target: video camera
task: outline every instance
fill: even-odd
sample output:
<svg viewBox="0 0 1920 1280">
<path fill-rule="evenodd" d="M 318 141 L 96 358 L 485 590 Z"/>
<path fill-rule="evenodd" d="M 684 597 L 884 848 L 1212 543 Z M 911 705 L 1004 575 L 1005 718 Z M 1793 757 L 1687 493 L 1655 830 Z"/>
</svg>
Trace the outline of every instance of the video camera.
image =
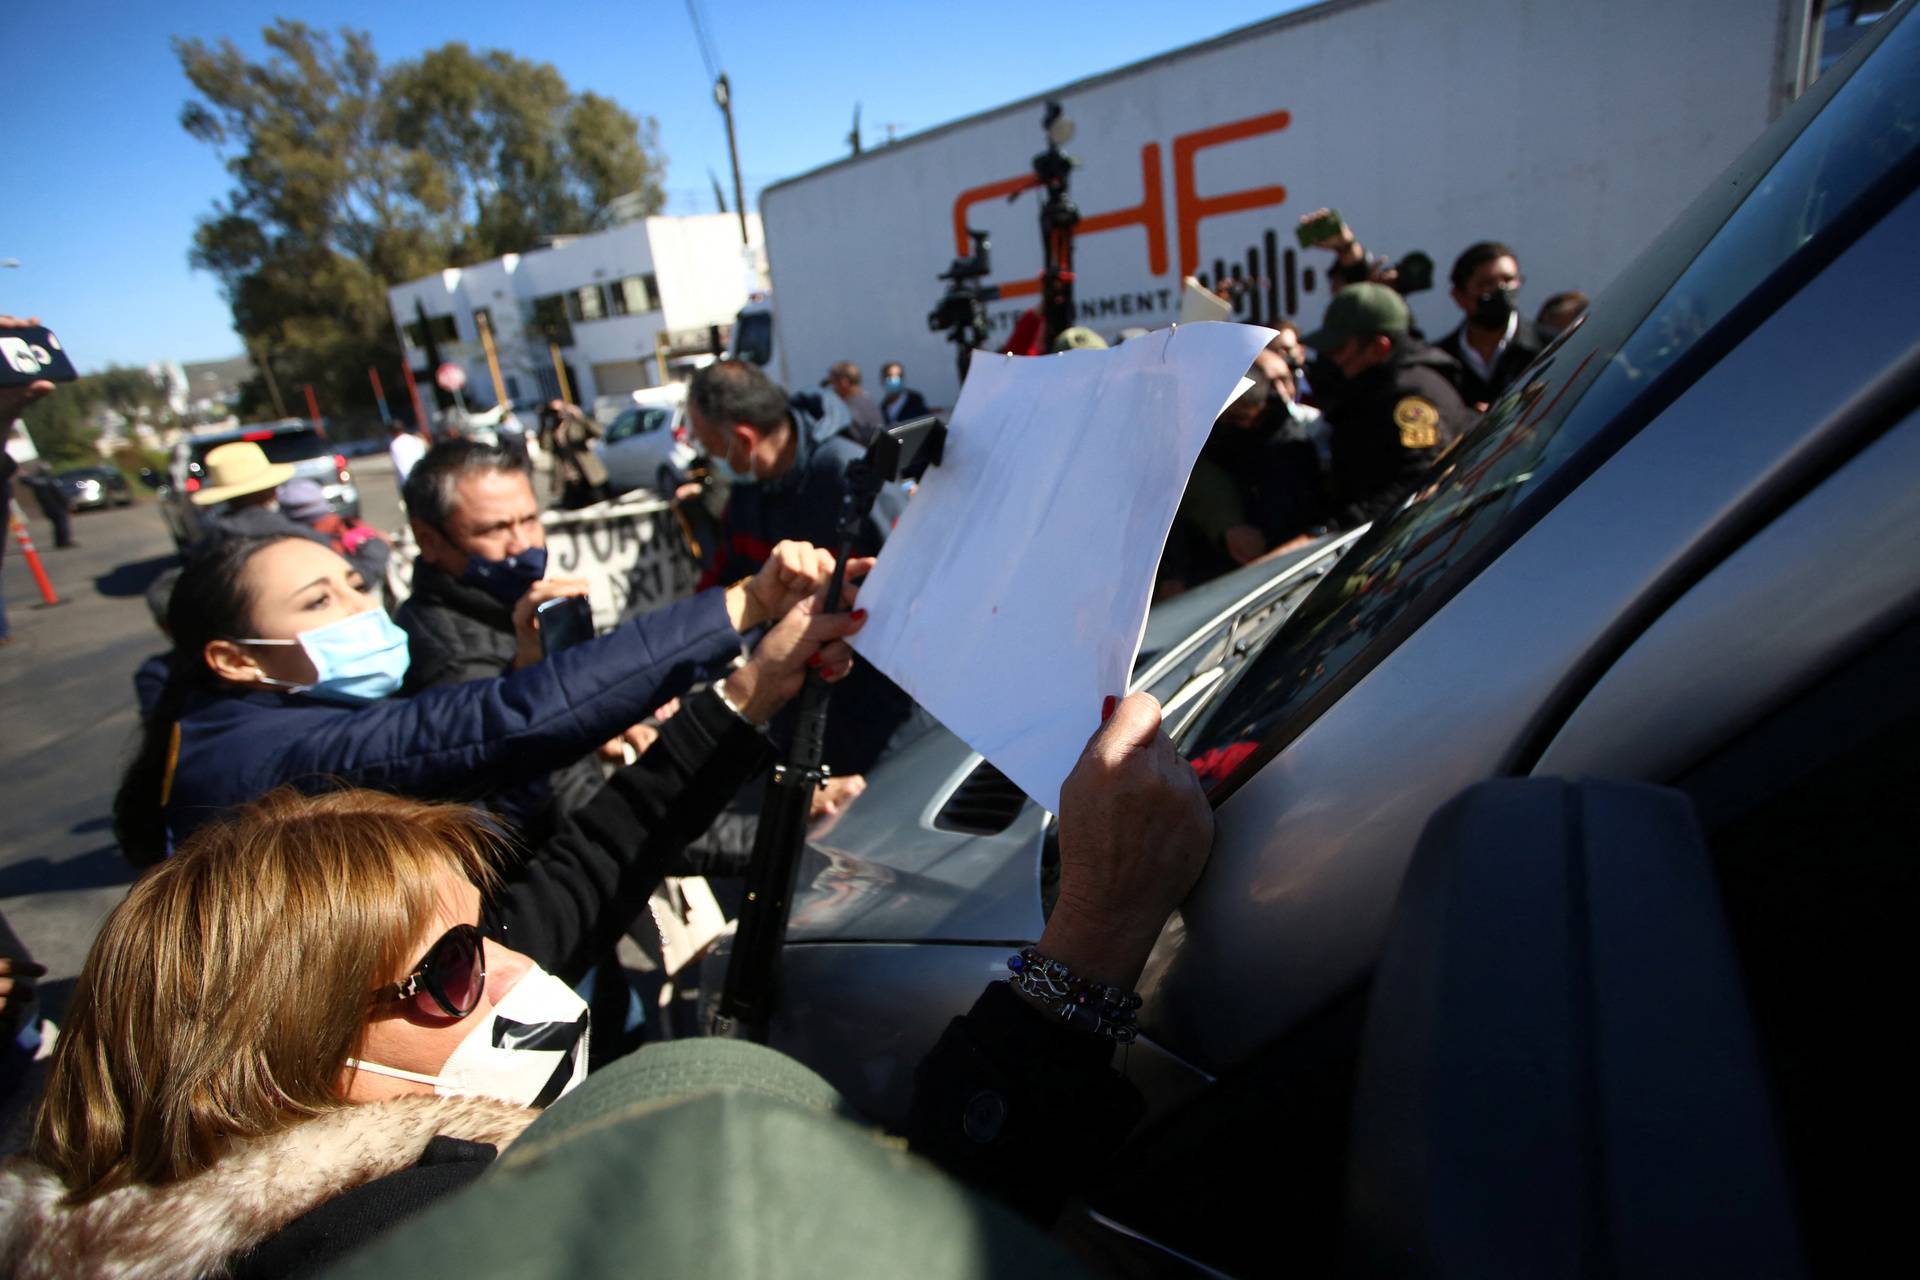
<svg viewBox="0 0 1920 1280">
<path fill-rule="evenodd" d="M 991 270 L 988 232 L 968 228 L 974 249 L 970 255 L 953 259 L 949 269 L 936 278 L 948 282 L 948 287 L 928 317 L 929 330 L 945 333 L 956 346 L 963 381 L 970 352 L 987 340 L 988 326 L 985 305 L 999 297 L 998 287 L 978 284 Z"/>
<path fill-rule="evenodd" d="M 1392 275 L 1388 282 L 1402 296 L 1429 290 L 1433 287 L 1434 262 L 1426 252 L 1416 250 L 1408 253 L 1390 268 Z"/>
</svg>

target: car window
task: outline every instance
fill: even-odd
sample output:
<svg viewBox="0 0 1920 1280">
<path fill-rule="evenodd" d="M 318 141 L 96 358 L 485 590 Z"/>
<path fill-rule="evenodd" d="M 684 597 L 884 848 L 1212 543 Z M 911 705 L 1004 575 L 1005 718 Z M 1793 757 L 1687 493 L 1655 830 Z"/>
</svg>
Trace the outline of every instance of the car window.
<svg viewBox="0 0 1920 1280">
<path fill-rule="evenodd" d="M 1586 320 L 1559 338 L 1443 459 L 1405 506 L 1378 521 L 1286 623 L 1275 640 L 1218 695 L 1181 745 L 1190 759 L 1227 763 L 1208 778 L 1217 804 L 1323 707 L 1375 663 L 1519 531 L 1538 518 L 1649 415 L 1708 367 L 1718 346 L 1703 341 L 1766 281 L 1787 272 L 1800 252 L 1865 198 L 1911 188 L 1920 162 L 1920 23 L 1904 20 L 1872 58 L 1858 67 L 1764 168 L 1723 220 L 1711 217 L 1712 192 L 1597 301 Z M 1858 234 L 1849 222 L 1821 246 L 1829 256 L 1841 234 Z"/>
<path fill-rule="evenodd" d="M 605 442 L 610 444 L 626 438 L 634 433 L 639 416 L 638 411 L 634 409 L 627 409 L 618 414 L 605 430 Z"/>
<path fill-rule="evenodd" d="M 249 432 L 237 438 L 258 444 L 269 462 L 274 464 L 297 462 L 329 455 L 336 451 L 331 443 L 312 428 L 302 430 L 279 432 L 267 431 Z M 231 438 L 194 444 L 190 458 L 190 470 L 195 474 L 201 474 L 205 456 L 210 450 L 235 441 Z"/>
</svg>

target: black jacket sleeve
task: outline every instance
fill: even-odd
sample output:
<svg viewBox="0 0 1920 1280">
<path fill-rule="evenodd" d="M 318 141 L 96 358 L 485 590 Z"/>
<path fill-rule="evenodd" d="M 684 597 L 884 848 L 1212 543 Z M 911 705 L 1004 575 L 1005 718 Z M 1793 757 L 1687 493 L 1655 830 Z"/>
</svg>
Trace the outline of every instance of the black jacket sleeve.
<svg viewBox="0 0 1920 1280">
<path fill-rule="evenodd" d="M 710 688 L 686 699 L 680 712 L 661 726 L 661 736 L 637 762 L 615 771 L 592 801 L 569 814 L 558 831 L 535 854 L 520 877 L 501 891 L 492 918 L 504 928 L 504 942 L 571 984 L 609 951 L 662 879 L 674 855 L 709 826 L 729 798 L 764 765 L 771 754 L 764 737 L 728 710 Z"/>
<path fill-rule="evenodd" d="M 1139 1092 L 1111 1067 L 1112 1043 L 1051 1021 L 1001 981 L 990 984 L 967 1015 L 956 1018 L 917 1069 L 907 1129 L 911 1147 L 962 1180 L 997 1197 L 1043 1226 L 1052 1223 L 1069 1197 L 1088 1187 L 1145 1111 Z"/>
<path fill-rule="evenodd" d="M 1333 525 L 1342 530 L 1350 530 L 1373 521 L 1396 510 L 1419 486 L 1443 451 L 1436 449 L 1402 450 L 1399 464 L 1388 482 L 1365 496 L 1338 506 L 1334 512 Z"/>
</svg>

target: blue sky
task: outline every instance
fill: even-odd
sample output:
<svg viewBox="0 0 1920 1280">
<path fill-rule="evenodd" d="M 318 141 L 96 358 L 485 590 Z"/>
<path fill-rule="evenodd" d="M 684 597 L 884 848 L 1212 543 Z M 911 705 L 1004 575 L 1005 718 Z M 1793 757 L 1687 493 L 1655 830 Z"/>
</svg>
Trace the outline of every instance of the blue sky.
<svg viewBox="0 0 1920 1280">
<path fill-rule="evenodd" d="M 38 315 L 58 332 L 83 369 L 164 359 L 195 360 L 232 355 L 240 349 L 213 278 L 190 270 L 185 259 L 195 221 L 228 186 L 219 157 L 179 129 L 177 114 L 190 92 L 170 45 L 171 37 L 228 38 L 257 55 L 260 28 L 274 16 L 368 30 L 383 60 L 398 60 L 453 39 L 553 63 L 575 89 L 592 89 L 659 120 L 670 212 L 711 212 L 709 168 L 730 188 L 724 135 L 684 1 L 465 4 L 191 2 L 183 5 L 69 0 L 17 23 L 6 39 L 14 167 L 0 187 L 0 259 L 19 259 L 19 268 L 0 268 L 0 312 Z M 1191 9 L 1154 0 L 1111 0 L 1054 7 L 702 0 L 707 26 L 734 88 L 744 179 L 750 191 L 841 156 L 856 99 L 869 143 L 880 141 L 889 122 L 906 134 L 1300 6 L 1296 0 L 1218 0 Z"/>
</svg>

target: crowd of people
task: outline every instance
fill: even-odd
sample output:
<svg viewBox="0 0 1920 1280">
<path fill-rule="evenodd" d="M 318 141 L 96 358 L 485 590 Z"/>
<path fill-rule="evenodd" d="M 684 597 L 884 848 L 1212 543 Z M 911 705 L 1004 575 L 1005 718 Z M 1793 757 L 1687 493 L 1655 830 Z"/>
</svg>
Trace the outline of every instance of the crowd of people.
<svg viewBox="0 0 1920 1280">
<path fill-rule="evenodd" d="M 1518 295 L 1524 281 L 1516 251 L 1499 241 L 1478 241 L 1459 252 L 1448 275 L 1449 297 L 1463 315 L 1457 327 L 1429 343 L 1414 321 L 1395 266 L 1368 254 L 1352 228 L 1325 208 L 1302 215 L 1301 226 L 1338 227 L 1315 243 L 1333 256 L 1325 275 L 1338 287 L 1316 329 L 1304 335 L 1288 320 L 1249 373 L 1255 384 L 1224 411 L 1210 433 L 1176 519 L 1156 584 L 1156 599 L 1166 599 L 1230 570 L 1300 548 L 1314 539 L 1364 525 L 1403 503 L 1438 459 L 1588 305 L 1584 293 L 1558 292 L 1544 302 L 1535 321 L 1519 313 Z"/>
<path fill-rule="evenodd" d="M 661 1054 L 615 954 L 666 876 L 743 874 L 762 780 L 791 734 L 791 705 L 811 672 L 836 686 L 825 754 L 838 777 L 817 811 L 852 802 L 863 774 L 932 724 L 897 685 L 853 660 L 859 585 L 908 497 L 886 488 L 852 538 L 847 612 L 823 611 L 851 469 L 877 431 L 928 411 L 898 362 L 885 365 L 877 401 L 852 362 L 834 364 L 818 393 L 789 393 L 754 365 L 724 359 L 696 372 L 687 389 L 687 418 L 714 480 L 674 495 L 702 556 L 697 594 L 558 652 L 543 643 L 540 605 L 586 593 L 586 582 L 548 575 L 542 508 L 525 447 L 395 433 L 391 453 L 417 553 L 405 602 L 386 599 L 388 542 L 245 441 L 210 450 L 200 491 L 208 533 L 148 597 L 168 646 L 137 674 L 142 736 L 113 800 L 115 836 L 141 876 L 94 940 L 51 1055 L 27 1153 L 0 1169 L 0 1269 L 12 1273 L 290 1274 L 316 1269 L 447 1196 L 487 1205 L 488 1172 L 545 1107 L 567 1115 L 568 1094 L 626 1096 Z M 1059 902 L 1044 929 L 920 1062 L 908 1136 L 917 1153 L 1042 1226 L 1092 1177 L 1140 1117 L 1140 1096 L 1110 1065 L 1115 1046 L 1132 1040 L 1137 980 L 1156 938 L 1205 865 L 1213 821 L 1194 771 L 1173 751 L 1151 697 L 1116 690 L 1061 797 Z M 1341 288 L 1311 333 L 1284 324 L 1210 434 L 1174 523 L 1156 589 L 1159 597 L 1377 517 L 1401 501 L 1584 301 L 1558 295 L 1534 323 L 1518 314 L 1519 258 L 1486 241 L 1461 252 L 1448 278 L 1461 325 L 1429 345 L 1389 276 L 1346 227 L 1322 242 Z M 575 507 L 607 496 L 590 416 L 557 402 L 541 414 L 556 504 Z M 37 967 L 0 935 L 0 1024 L 18 1015 Z M 1069 331 L 1057 349 L 1105 345 L 1091 331 Z"/>
</svg>

